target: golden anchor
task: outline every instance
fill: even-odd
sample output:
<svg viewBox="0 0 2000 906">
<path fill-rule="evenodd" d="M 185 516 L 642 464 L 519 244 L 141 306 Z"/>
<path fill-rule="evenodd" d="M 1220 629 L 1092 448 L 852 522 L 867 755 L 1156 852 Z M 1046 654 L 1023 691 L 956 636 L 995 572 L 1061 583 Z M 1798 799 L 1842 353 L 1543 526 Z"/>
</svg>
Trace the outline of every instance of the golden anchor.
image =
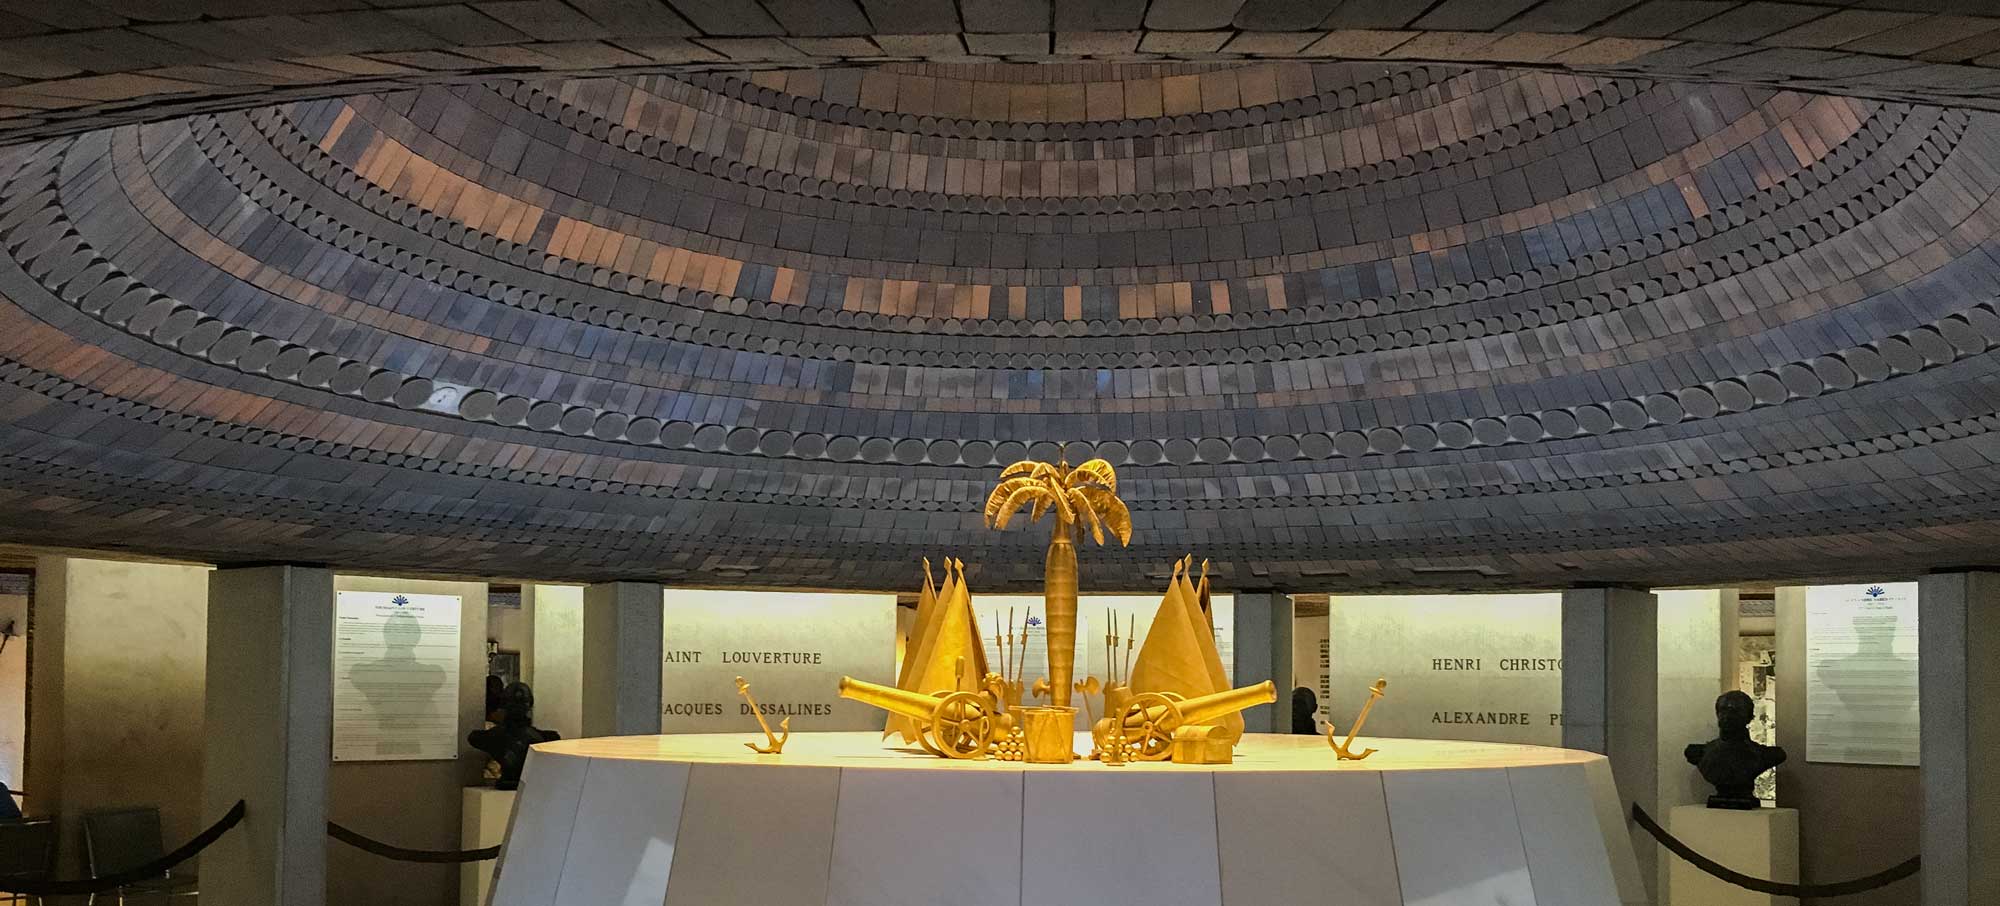
<svg viewBox="0 0 2000 906">
<path fill-rule="evenodd" d="M 1377 700 L 1385 694 L 1386 678 L 1380 678 L 1369 687 L 1369 699 L 1365 702 L 1344 741 L 1336 740 L 1334 727 L 1330 724 L 1327 733 L 1327 741 L 1336 752 L 1338 760 L 1362 760 L 1375 753 L 1377 749 L 1369 748 L 1357 754 L 1351 752 L 1350 747 L 1358 735 L 1370 711 Z"/>
<path fill-rule="evenodd" d="M 784 718 L 779 726 L 784 732 L 783 736 L 773 734 L 758 704 L 749 689 L 749 682 L 739 675 L 735 680 L 738 691 L 748 702 L 757 721 L 769 741 L 768 746 L 760 746 L 753 742 L 745 742 L 746 747 L 759 754 L 780 754 L 789 736 L 789 717 Z"/>
</svg>

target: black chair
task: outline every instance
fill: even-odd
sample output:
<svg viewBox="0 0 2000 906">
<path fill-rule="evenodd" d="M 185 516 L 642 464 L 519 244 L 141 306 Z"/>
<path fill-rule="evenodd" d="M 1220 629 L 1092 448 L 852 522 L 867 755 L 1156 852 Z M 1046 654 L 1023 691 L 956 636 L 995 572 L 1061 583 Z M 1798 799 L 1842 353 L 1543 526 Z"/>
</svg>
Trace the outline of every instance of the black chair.
<svg viewBox="0 0 2000 906">
<path fill-rule="evenodd" d="M 92 878 L 104 877 L 158 860 L 165 855 L 159 813 L 155 807 L 87 811 L 83 817 L 85 852 L 88 871 Z M 197 895 L 196 877 L 190 872 L 169 870 L 164 875 L 119 886 L 111 894 L 120 906 L 126 906 L 128 898 L 143 903 L 161 903 L 172 897 Z M 90 904 L 96 904 L 100 894 L 91 894 Z"/>
<path fill-rule="evenodd" d="M 51 879 L 54 871 L 56 846 L 58 837 L 57 822 L 52 818 L 0 820 L 0 882 L 13 881 L 43 882 Z M 29 903 L 40 906 L 42 897 L 23 894 L 0 893 L 6 903 Z"/>
</svg>

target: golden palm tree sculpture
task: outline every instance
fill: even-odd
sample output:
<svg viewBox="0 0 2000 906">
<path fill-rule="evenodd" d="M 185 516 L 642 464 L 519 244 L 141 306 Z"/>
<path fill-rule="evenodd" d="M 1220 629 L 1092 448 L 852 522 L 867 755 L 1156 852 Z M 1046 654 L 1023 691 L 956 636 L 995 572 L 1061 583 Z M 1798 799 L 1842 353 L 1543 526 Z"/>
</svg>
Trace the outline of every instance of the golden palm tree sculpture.
<svg viewBox="0 0 2000 906">
<path fill-rule="evenodd" d="M 1115 469 L 1103 459 L 1093 459 L 1072 469 L 1063 461 L 1055 465 L 1029 460 L 1006 467 L 985 505 L 985 519 L 989 527 L 1004 530 L 1012 516 L 1024 506 L 1031 506 L 1031 523 L 1053 513 L 1055 518 L 1045 566 L 1045 608 L 1047 655 L 1052 706 L 1068 708 L 1072 689 L 1076 632 L 1078 577 L 1074 527 L 1080 522 L 1088 527 L 1095 542 L 1102 546 L 1108 528 L 1124 546 L 1130 544 L 1131 522 L 1127 507 L 1117 496 Z"/>
</svg>

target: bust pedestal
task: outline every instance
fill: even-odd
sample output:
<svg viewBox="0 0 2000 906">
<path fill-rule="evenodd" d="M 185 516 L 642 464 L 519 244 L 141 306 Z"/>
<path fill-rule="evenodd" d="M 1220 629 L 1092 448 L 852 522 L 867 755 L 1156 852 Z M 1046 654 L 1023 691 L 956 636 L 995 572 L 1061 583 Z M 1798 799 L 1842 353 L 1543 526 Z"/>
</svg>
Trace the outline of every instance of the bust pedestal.
<svg viewBox="0 0 2000 906">
<path fill-rule="evenodd" d="M 1711 809 L 1698 804 L 1672 807 L 1667 825 L 1672 834 L 1700 853 L 1732 869 L 1758 878 L 1793 883 L 1799 881 L 1798 810 L 1786 808 L 1760 808 L 1752 810 Z M 1715 878 L 1679 858 L 1670 856 L 1669 906 L 1796 906 L 1798 899 L 1754 892 Z"/>
<path fill-rule="evenodd" d="M 469 850 L 502 844 L 518 791 L 482 787 L 467 787 L 463 791 L 461 848 Z M 461 864 L 459 906 L 486 906 L 496 859 Z"/>
</svg>

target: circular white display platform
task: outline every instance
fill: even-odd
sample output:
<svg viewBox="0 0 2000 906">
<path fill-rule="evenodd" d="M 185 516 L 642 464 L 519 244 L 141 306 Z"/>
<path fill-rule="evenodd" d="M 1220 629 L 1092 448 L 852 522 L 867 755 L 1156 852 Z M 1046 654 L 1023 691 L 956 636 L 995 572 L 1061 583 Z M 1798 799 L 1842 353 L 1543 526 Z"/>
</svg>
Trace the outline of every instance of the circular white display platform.
<svg viewBox="0 0 2000 906">
<path fill-rule="evenodd" d="M 1232 765 L 1032 765 L 995 761 L 955 761 L 884 745 L 873 732 L 792 735 L 782 755 L 756 755 L 743 745 L 762 734 L 689 735 L 568 740 L 534 747 L 495 880 L 492 906 L 801 906 L 1042 906 L 1046 904 L 1441 906 L 1482 904 L 1606 906 L 1645 902 L 1607 760 L 1592 753 L 1532 746 L 1363 737 L 1354 747 L 1380 750 L 1364 761 L 1340 761 L 1320 737 L 1250 734 L 1238 745 Z"/>
</svg>

